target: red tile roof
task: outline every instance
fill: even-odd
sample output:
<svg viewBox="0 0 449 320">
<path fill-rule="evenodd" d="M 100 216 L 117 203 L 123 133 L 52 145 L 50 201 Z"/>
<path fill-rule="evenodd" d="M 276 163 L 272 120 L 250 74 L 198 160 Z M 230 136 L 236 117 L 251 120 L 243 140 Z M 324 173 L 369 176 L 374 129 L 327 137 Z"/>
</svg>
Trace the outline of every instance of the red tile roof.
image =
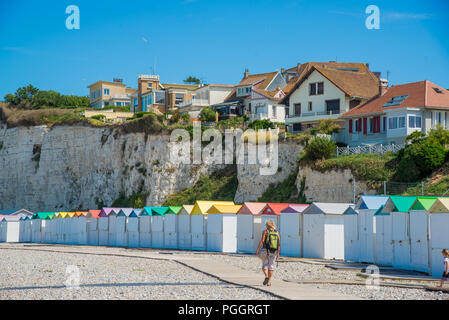
<svg viewBox="0 0 449 320">
<path fill-rule="evenodd" d="M 391 86 L 384 95 L 375 97 L 343 114 L 340 118 L 345 118 L 356 117 L 361 115 L 376 114 L 382 113 L 387 110 L 410 107 L 439 108 L 449 108 L 449 91 L 427 80 L 417 82 Z M 387 107 L 383 106 L 394 97 L 403 96 L 407 95 L 408 97 L 402 101 L 399 105 Z M 438 93 L 434 88 L 440 91 L 442 93 Z"/>
<path fill-rule="evenodd" d="M 265 90 L 266 88 L 271 82 L 278 72 L 269 72 L 271 73 L 266 73 L 250 75 L 247 77 L 242 79 L 236 86 L 253 85 L 257 85 L 257 88 L 261 90 Z M 226 97 L 224 101 L 228 101 L 237 99 L 236 93 L 238 88 L 234 88 L 227 97 Z M 238 97 L 241 98 L 243 97 Z"/>
</svg>

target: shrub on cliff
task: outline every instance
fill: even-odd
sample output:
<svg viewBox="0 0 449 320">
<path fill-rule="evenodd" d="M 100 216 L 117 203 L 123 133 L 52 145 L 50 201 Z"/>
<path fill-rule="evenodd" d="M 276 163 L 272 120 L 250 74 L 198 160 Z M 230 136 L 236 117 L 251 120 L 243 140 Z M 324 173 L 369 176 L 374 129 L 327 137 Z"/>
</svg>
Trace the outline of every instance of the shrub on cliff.
<svg viewBox="0 0 449 320">
<path fill-rule="evenodd" d="M 325 137 L 314 137 L 310 142 L 304 149 L 304 159 L 309 160 L 314 160 L 327 159 L 331 157 L 335 154 L 336 146 L 335 141 L 329 138 Z"/>
</svg>

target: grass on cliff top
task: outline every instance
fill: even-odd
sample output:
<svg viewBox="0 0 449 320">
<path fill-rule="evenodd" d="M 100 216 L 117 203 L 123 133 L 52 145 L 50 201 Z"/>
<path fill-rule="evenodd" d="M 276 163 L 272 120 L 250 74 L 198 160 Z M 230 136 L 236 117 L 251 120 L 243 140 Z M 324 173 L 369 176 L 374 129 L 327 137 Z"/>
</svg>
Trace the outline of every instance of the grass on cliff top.
<svg viewBox="0 0 449 320">
<path fill-rule="evenodd" d="M 210 176 L 202 175 L 193 187 L 174 194 L 172 195 L 165 201 L 164 206 L 181 206 L 185 204 L 194 204 L 197 200 L 214 201 L 212 200 L 221 201 L 233 201 L 238 187 L 237 173 L 237 169 L 235 165 L 231 165 L 213 173 Z"/>
<path fill-rule="evenodd" d="M 449 162 L 446 162 L 442 167 L 437 170 L 428 178 L 424 180 L 424 194 L 429 196 L 433 195 L 437 196 L 446 195 L 446 197 L 449 193 Z M 414 195 L 422 195 L 422 187 L 421 183 L 417 183 L 416 186 L 409 187 L 405 192 L 405 194 Z"/>
<path fill-rule="evenodd" d="M 374 154 L 361 154 L 344 156 L 308 163 L 311 168 L 320 172 L 325 172 L 333 170 L 339 170 L 350 169 L 355 177 L 356 179 L 364 181 L 389 181 L 395 172 L 395 167 L 391 164 L 394 160 L 396 156 L 392 153 L 386 153 L 382 155 Z"/>
</svg>

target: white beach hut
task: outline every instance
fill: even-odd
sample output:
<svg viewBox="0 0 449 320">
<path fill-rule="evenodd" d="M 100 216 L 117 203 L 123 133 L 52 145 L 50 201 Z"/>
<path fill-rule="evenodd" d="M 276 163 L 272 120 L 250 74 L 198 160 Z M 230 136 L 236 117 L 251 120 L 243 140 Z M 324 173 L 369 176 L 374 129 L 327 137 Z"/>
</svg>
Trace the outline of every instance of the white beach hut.
<svg viewBox="0 0 449 320">
<path fill-rule="evenodd" d="M 6 220 L 4 223 L 5 217 L 6 216 L 0 216 L 0 242 L 6 242 L 7 228 Z"/>
<path fill-rule="evenodd" d="M 441 277 L 444 271 L 444 265 L 442 253 L 442 249 L 449 249 L 449 198 L 445 198 L 439 197 L 432 206 L 428 212 L 429 234 L 430 239 L 429 248 L 429 267 L 432 277 L 439 278 Z"/>
<path fill-rule="evenodd" d="M 151 216 L 151 226 L 152 248 L 164 248 L 164 226 L 165 214 L 169 207 L 150 207 L 152 215 Z"/>
<path fill-rule="evenodd" d="M 169 206 L 165 214 L 164 225 L 164 247 L 167 249 L 178 249 L 177 224 L 177 213 L 183 208 L 180 206 Z"/>
<path fill-rule="evenodd" d="M 392 217 L 391 213 L 394 208 L 394 205 L 390 199 L 382 206 L 378 209 L 374 215 L 375 232 L 375 264 L 383 266 L 393 266 L 393 251 L 392 234 L 393 230 L 392 225 Z"/>
<path fill-rule="evenodd" d="M 281 211 L 280 220 L 280 234 L 281 246 L 280 255 L 287 257 L 302 257 L 303 253 L 302 252 L 303 218 L 303 214 L 304 210 L 309 206 L 304 204 L 302 205 L 289 205 Z"/>
<path fill-rule="evenodd" d="M 237 214 L 237 252 L 242 253 L 254 254 L 256 251 L 260 240 L 261 230 L 260 232 L 261 224 L 261 214 L 267 203 L 249 202 L 245 202 L 240 209 Z"/>
<path fill-rule="evenodd" d="M 207 232 L 207 251 L 234 253 L 237 251 L 237 212 L 241 209 L 242 205 L 214 205 L 206 212 L 208 213 Z"/>
<path fill-rule="evenodd" d="M 98 246 L 99 244 L 99 223 L 98 225 L 100 211 L 102 210 L 89 210 L 86 216 L 87 231 L 87 235 L 88 245 L 93 246 Z"/>
<path fill-rule="evenodd" d="M 143 210 L 141 209 L 135 209 L 128 215 L 127 219 L 126 228 L 127 241 L 128 247 L 139 247 L 139 228 L 140 216 Z"/>
<path fill-rule="evenodd" d="M 177 225 L 178 249 L 187 250 L 192 250 L 192 240 L 191 227 L 190 214 L 193 209 L 194 205 L 184 205 L 181 209 L 176 216 L 177 220 Z"/>
<path fill-rule="evenodd" d="M 417 199 L 417 197 L 407 196 L 390 196 L 389 201 L 393 201 L 394 207 L 391 213 L 392 219 L 392 231 L 393 253 L 393 267 L 401 269 L 411 269 L 411 252 L 410 229 L 409 230 L 410 222 L 409 223 L 410 217 L 409 212 L 413 205 Z"/>
<path fill-rule="evenodd" d="M 23 216 L 20 221 L 20 231 L 19 242 L 23 243 L 27 243 L 31 242 L 31 216 Z"/>
<path fill-rule="evenodd" d="M 121 209 L 117 215 L 116 220 L 116 226 L 115 224 L 116 230 L 116 246 L 121 247 L 127 247 L 128 245 L 128 235 L 126 231 L 127 227 L 127 223 L 128 219 L 127 218 L 133 213 L 134 209 L 130 208 L 123 208 L 125 209 Z"/>
<path fill-rule="evenodd" d="M 350 207 L 354 208 L 354 204 L 346 203 L 322 203 L 314 202 L 303 212 L 303 223 L 304 227 L 303 240 L 303 256 L 307 258 L 328 259 L 344 259 L 344 237 L 344 217 L 343 213 Z"/>
<path fill-rule="evenodd" d="M 430 272 L 429 265 L 429 244 L 428 237 L 429 239 L 428 226 L 428 212 L 437 199 L 437 197 L 423 197 L 419 196 L 410 210 L 409 224 L 411 247 L 411 269 L 417 271 L 426 272 Z"/>
<path fill-rule="evenodd" d="M 87 216 L 88 212 L 75 212 L 75 216 L 71 219 L 76 226 L 75 244 L 80 245 L 87 245 L 88 243 L 88 232 L 87 227 L 88 229 L 87 223 L 88 219 Z"/>
<path fill-rule="evenodd" d="M 344 218 L 344 260 L 347 261 L 358 262 L 360 259 L 360 241 L 358 223 L 358 213 L 353 207 L 348 207 L 343 214 Z"/>
<path fill-rule="evenodd" d="M 214 205 L 235 205 L 234 202 L 224 201 L 196 201 L 190 216 L 191 220 L 192 246 L 192 250 L 202 251 L 206 250 L 207 246 L 207 211 Z"/>
<path fill-rule="evenodd" d="M 389 198 L 388 196 L 362 195 L 357 202 L 355 208 L 358 215 L 357 216 L 358 239 L 359 243 L 354 245 L 359 247 L 359 259 L 353 261 L 370 263 L 374 263 L 375 259 L 374 255 L 375 253 L 375 237 L 374 218 L 374 214 L 380 207 L 386 203 Z"/>
<path fill-rule="evenodd" d="M 105 246 L 109 245 L 109 214 L 115 210 L 120 210 L 120 208 L 103 208 L 100 212 L 98 216 L 98 220 L 99 240 L 99 245 L 101 246 Z M 111 241 L 115 241 L 115 239 L 111 239 Z"/>
<path fill-rule="evenodd" d="M 150 208 L 146 207 L 140 212 L 139 223 L 139 247 L 146 248 L 150 248 L 152 247 L 151 226 L 151 216 L 152 212 Z"/>
</svg>

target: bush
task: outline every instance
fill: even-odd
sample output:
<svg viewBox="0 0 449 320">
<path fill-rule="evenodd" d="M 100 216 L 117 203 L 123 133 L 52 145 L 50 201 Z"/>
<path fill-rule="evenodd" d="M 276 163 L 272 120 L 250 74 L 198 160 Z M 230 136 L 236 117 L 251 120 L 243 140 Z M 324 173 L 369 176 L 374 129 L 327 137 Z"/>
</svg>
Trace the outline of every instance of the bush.
<svg viewBox="0 0 449 320">
<path fill-rule="evenodd" d="M 429 175 L 433 170 L 441 166 L 445 160 L 447 152 L 441 144 L 437 142 L 435 138 L 428 138 L 426 139 L 415 142 L 407 146 L 399 152 L 397 157 L 398 165 L 397 171 L 395 176 L 395 180 L 406 182 L 414 182 Z"/>
<path fill-rule="evenodd" d="M 255 130 L 266 129 L 273 129 L 275 128 L 275 124 L 270 121 L 271 120 L 265 119 L 263 120 L 255 120 L 249 123 L 248 126 L 250 128 Z"/>
<path fill-rule="evenodd" d="M 201 112 L 201 121 L 210 122 L 215 122 L 216 118 L 216 112 L 209 107 L 204 107 Z"/>
<path fill-rule="evenodd" d="M 181 115 L 181 120 L 185 123 L 189 123 L 191 119 L 190 115 L 187 113 L 185 113 Z"/>
<path fill-rule="evenodd" d="M 101 121 L 105 119 L 107 117 L 104 115 L 97 115 L 93 116 L 90 118 L 95 119 Z"/>
<path fill-rule="evenodd" d="M 335 154 L 336 147 L 336 143 L 331 139 L 324 137 L 314 137 L 310 142 L 304 149 L 305 155 L 305 159 L 310 160 L 314 160 L 327 159 L 331 157 Z"/>
</svg>

